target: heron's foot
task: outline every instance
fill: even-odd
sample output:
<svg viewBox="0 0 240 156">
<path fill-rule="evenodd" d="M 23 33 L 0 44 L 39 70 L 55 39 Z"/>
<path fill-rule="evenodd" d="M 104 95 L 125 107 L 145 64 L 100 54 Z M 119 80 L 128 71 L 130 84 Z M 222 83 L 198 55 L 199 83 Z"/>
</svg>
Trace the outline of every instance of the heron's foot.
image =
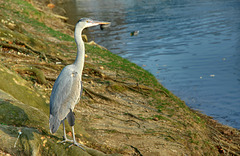
<svg viewBox="0 0 240 156">
<path fill-rule="evenodd" d="M 59 142 L 60 143 L 64 143 L 69 142 L 73 143 L 75 141 L 65 138 L 64 137 L 63 141 Z"/>
<path fill-rule="evenodd" d="M 79 143 L 75 142 L 69 146 L 69 148 L 74 145 L 80 148 L 85 151 L 87 151 L 85 149 L 87 147 Z M 85 148 L 84 148 L 84 147 L 85 147 Z"/>
<path fill-rule="evenodd" d="M 71 139 L 64 138 L 64 140 L 58 143 L 62 143 L 71 142 L 72 144 L 68 146 L 69 148 L 74 145 L 81 148 L 81 149 L 85 151 L 84 146 L 85 148 L 87 147 L 79 143 L 75 142 L 73 141 L 75 140 L 69 140 Z"/>
</svg>

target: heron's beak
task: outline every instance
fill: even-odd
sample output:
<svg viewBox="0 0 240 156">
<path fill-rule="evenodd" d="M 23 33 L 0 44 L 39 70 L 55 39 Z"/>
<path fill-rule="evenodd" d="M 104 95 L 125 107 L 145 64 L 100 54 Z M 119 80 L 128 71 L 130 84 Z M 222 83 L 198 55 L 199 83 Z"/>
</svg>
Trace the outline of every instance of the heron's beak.
<svg viewBox="0 0 240 156">
<path fill-rule="evenodd" d="M 104 25 L 105 27 L 109 27 L 111 24 L 111 22 L 99 21 L 98 21 L 92 20 L 94 21 L 90 21 L 88 22 L 86 27 L 90 27 L 100 25 L 100 26 Z"/>
<path fill-rule="evenodd" d="M 111 22 L 97 21 L 96 21 L 98 26 L 99 24 L 100 26 L 101 31 L 102 30 L 106 28 L 110 27 L 111 23 Z"/>
<path fill-rule="evenodd" d="M 100 25 L 110 25 L 111 23 L 112 22 L 99 21 L 94 21 L 93 23 Z"/>
</svg>

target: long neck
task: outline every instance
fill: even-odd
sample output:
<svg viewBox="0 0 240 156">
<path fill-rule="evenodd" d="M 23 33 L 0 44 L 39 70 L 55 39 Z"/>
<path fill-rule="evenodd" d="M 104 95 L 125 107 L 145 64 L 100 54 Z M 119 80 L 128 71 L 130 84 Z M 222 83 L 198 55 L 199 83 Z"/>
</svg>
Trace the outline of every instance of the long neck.
<svg viewBox="0 0 240 156">
<path fill-rule="evenodd" d="M 75 37 L 75 41 L 77 45 L 77 56 L 75 60 L 74 64 L 79 71 L 80 72 L 82 73 L 84 65 L 85 55 L 85 48 L 84 43 L 82 39 L 82 32 L 83 28 L 82 30 L 81 25 L 77 24 L 79 25 L 76 25 L 74 36 Z"/>
</svg>

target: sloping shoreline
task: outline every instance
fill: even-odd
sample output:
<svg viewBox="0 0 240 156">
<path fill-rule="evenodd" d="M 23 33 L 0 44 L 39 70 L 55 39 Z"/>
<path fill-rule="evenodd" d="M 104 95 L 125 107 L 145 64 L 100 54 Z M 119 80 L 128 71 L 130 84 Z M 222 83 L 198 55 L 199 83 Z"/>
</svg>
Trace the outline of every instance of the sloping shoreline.
<svg viewBox="0 0 240 156">
<path fill-rule="evenodd" d="M 1 57 L 0 64 L 0 109 L 1 113 L 0 120 L 0 154 L 23 155 L 103 155 L 107 154 L 116 155 L 214 155 L 226 154 L 240 155 L 240 132 L 233 128 L 219 124 L 211 118 L 193 110 L 186 106 L 184 102 L 170 92 L 159 83 L 154 76 L 140 67 L 96 45 L 86 44 L 86 59 L 83 77 L 83 83 L 84 89 L 82 99 L 75 109 L 76 117 L 76 134 L 77 140 L 88 147 L 85 152 L 76 147 L 68 148 L 69 144 L 58 144 L 62 138 L 62 128 L 54 135 L 50 134 L 48 125 L 49 107 L 49 99 L 52 86 L 58 74 L 64 66 L 73 62 L 76 55 L 76 49 L 72 31 L 45 6 L 38 4 L 32 4 L 26 1 L 18 0 L 11 0 L 7 2 L 0 2 L 1 11 L 0 16 L 2 17 L 0 29 L 0 53 Z M 67 127 L 68 137 L 71 137 L 70 127 Z"/>
</svg>

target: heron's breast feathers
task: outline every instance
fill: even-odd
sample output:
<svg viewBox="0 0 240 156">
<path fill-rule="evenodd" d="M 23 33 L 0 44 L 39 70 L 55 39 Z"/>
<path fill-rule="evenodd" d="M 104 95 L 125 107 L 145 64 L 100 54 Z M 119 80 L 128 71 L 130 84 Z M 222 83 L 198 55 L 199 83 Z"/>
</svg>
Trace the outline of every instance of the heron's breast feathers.
<svg viewBox="0 0 240 156">
<path fill-rule="evenodd" d="M 80 98 L 80 94 L 82 89 L 81 80 L 81 74 L 76 71 L 67 68 L 65 68 L 69 66 L 66 66 L 60 74 L 56 81 L 55 82 L 50 99 L 50 114 L 59 116 L 60 121 L 61 120 L 65 118 L 69 112 L 70 109 L 74 110 L 75 105 L 79 102 Z"/>
</svg>

